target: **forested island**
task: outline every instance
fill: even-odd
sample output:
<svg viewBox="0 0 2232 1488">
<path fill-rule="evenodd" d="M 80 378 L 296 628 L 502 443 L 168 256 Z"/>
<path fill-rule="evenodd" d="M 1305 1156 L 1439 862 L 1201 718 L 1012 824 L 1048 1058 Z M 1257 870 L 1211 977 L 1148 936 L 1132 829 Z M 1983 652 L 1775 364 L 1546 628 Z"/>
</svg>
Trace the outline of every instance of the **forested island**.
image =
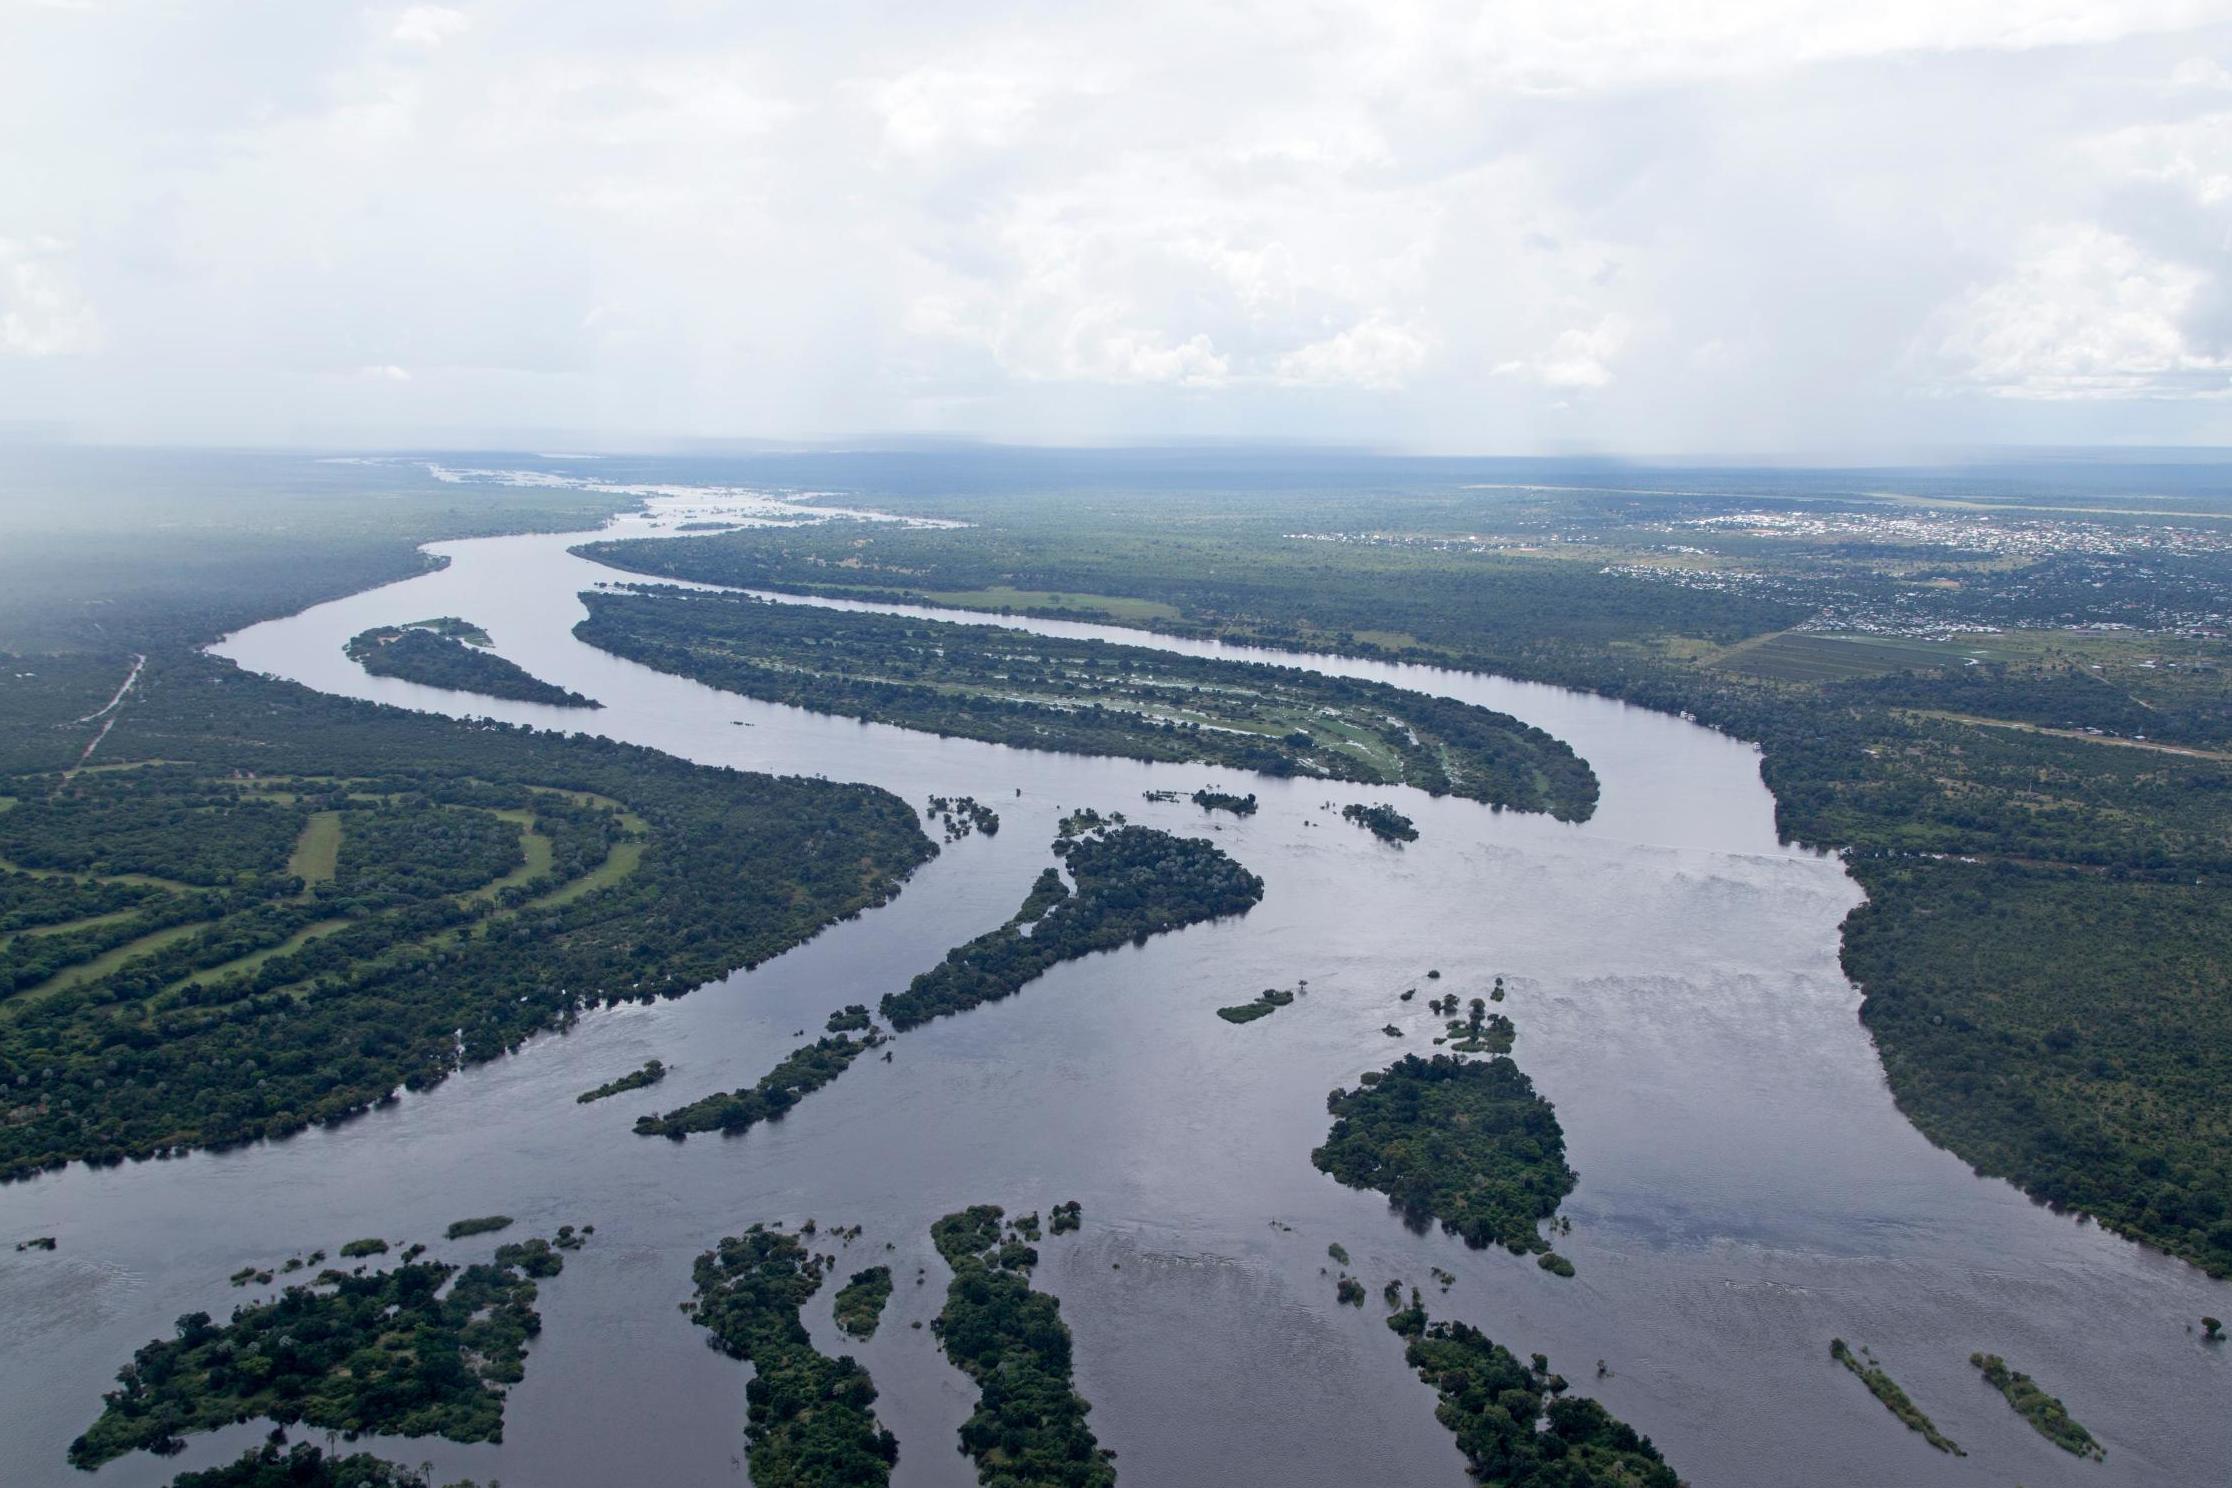
<svg viewBox="0 0 2232 1488">
<path fill-rule="evenodd" d="M 2005 467 L 1984 482 L 1956 472 L 1902 472 L 1902 489 L 1952 497 L 1943 511 L 1825 480 L 1661 473 L 1650 492 L 1452 487 L 1424 475 L 1409 491 L 1223 482 L 1212 517 L 1194 492 L 1144 485 L 1109 503 L 968 495 L 889 496 L 906 510 L 967 520 L 949 530 L 852 523 L 594 548 L 599 560 L 640 573 L 807 594 L 1018 609 L 1221 640 L 1478 670 L 1593 691 L 1757 741 L 1784 837 L 1841 852 L 1868 897 L 1845 925 L 1845 959 L 1900 1107 L 1931 1139 L 2060 1207 L 2232 1276 L 2232 972 L 2220 950 L 2232 935 L 2226 757 L 2232 754 L 2232 566 L 2221 546 L 2187 547 L 2223 520 L 2220 472 L 2187 468 L 2180 512 L 2137 511 L 2101 477 Z"/>
<path fill-rule="evenodd" d="M 1229 1023 L 1245 1024 L 1270 1015 L 1282 1007 L 1290 1005 L 1296 998 L 1296 991 L 1266 988 L 1252 1001 L 1237 1005 L 1221 1007 L 1216 1010 L 1218 1016 Z"/>
<path fill-rule="evenodd" d="M 828 1035 L 794 1050 L 752 1086 L 730 1092 L 716 1093 L 664 1114 L 639 1116 L 634 1127 L 636 1134 L 681 1140 L 693 1132 L 739 1133 L 762 1121 L 780 1119 L 799 1100 L 837 1078 L 855 1059 L 886 1041 L 880 1032 L 872 1027 L 859 1037 L 844 1033 Z"/>
<path fill-rule="evenodd" d="M 1179 655 L 1147 648 L 1051 638 L 1007 629 L 661 588 L 584 594 L 590 615 L 574 631 L 585 642 L 643 664 L 765 701 L 1023 748 L 1224 765 L 1269 774 L 1397 784 L 1580 821 L 1592 814 L 1598 792 L 1594 774 L 1563 742 L 1504 713 L 1381 684 L 1266 664 Z"/>
<path fill-rule="evenodd" d="M 427 1473 L 395 1464 L 369 1454 L 328 1455 L 312 1444 L 298 1442 L 290 1449 L 271 1441 L 218 1468 L 185 1473 L 173 1479 L 170 1488 L 435 1488 Z M 448 1484 L 445 1488 L 479 1488 L 469 1479 Z"/>
<path fill-rule="evenodd" d="M 1971 1355 L 1971 1362 L 2017 1413 L 2023 1416 L 2039 1434 L 2071 1454 L 2098 1461 L 2105 1458 L 2105 1449 L 2068 1411 L 2059 1399 L 2048 1394 L 2029 1375 L 2010 1369 L 1998 1355 L 1979 1353 Z"/>
<path fill-rule="evenodd" d="M 1386 803 L 1366 805 L 1352 803 L 1342 807 L 1341 814 L 1344 819 L 1369 831 L 1382 841 L 1397 845 L 1417 840 L 1419 835 L 1411 819 Z"/>
<path fill-rule="evenodd" d="M 697 767 L 647 749 L 498 725 L 464 724 L 312 693 L 197 655 L 150 658 L 102 744 L 100 767 L 67 774 L 91 729 L 63 727 L 113 693 L 122 668 L 106 658 L 45 658 L 34 690 L 0 713 L 0 833 L 0 903 L 45 923 L 0 945 L 0 1179 L 82 1158 L 102 1163 L 281 1136 L 361 1111 L 403 1087 L 423 1089 L 605 1002 L 671 996 L 780 952 L 833 921 L 884 901 L 933 850 L 907 804 L 881 790 Z"/>
<path fill-rule="evenodd" d="M 587 1104 L 633 1090 L 646 1088 L 663 1080 L 669 1071 L 662 1061 L 653 1057 L 636 1070 L 615 1078 L 577 1096 L 576 1103 Z"/>
<path fill-rule="evenodd" d="M 1003 1231 L 1003 1210 L 983 1204 L 943 1217 L 931 1229 L 934 1244 L 953 1272 L 944 1307 L 932 1325 L 949 1359 L 981 1387 L 977 1407 L 960 1430 L 961 1446 L 978 1464 L 979 1482 L 989 1488 L 1107 1488 L 1118 1479 L 1112 1455 L 1100 1448 L 1086 1420 L 1090 1405 L 1074 1390 L 1070 1337 L 1056 1298 L 1031 1288 L 1028 1278 L 1038 1253 L 1013 1230 Z"/>
<path fill-rule="evenodd" d="M 1008 996 L 1058 963 L 1211 919 L 1245 912 L 1262 898 L 1263 881 L 1205 839 L 1181 838 L 1155 829 L 1126 825 L 1058 839 L 1053 850 L 1065 860 L 1076 891 L 1064 891 L 1059 875 L 1049 868 L 1015 917 L 1000 927 L 949 951 L 940 965 L 914 978 L 906 990 L 884 996 L 881 1011 L 899 1031 Z"/>
<path fill-rule="evenodd" d="M 327 1269 L 312 1283 L 290 1287 L 270 1302 L 242 1306 L 222 1325 L 200 1311 L 179 1318 L 174 1338 L 155 1340 L 137 1351 L 95 1423 L 69 1446 L 71 1465 L 89 1469 L 136 1449 L 165 1454 L 180 1449 L 179 1437 L 258 1417 L 337 1432 L 442 1437 L 460 1442 L 501 1441 L 505 1387 L 522 1379 L 527 1346 L 540 1330 L 536 1281 L 560 1275 L 564 1257 L 546 1240 L 536 1239 L 499 1247 L 491 1260 L 462 1266 L 424 1259 L 359 1274 Z"/>
<path fill-rule="evenodd" d="M 490 640 L 481 630 L 451 616 L 398 627 L 380 627 L 358 633 L 345 644 L 346 654 L 370 673 L 440 688 L 498 698 L 576 708 L 602 708 L 601 702 L 546 682 L 489 649 Z"/>
<path fill-rule="evenodd" d="M 1892 1415 L 1938 1450 L 1956 1456 L 1967 1455 L 1956 1443 L 1942 1434 L 1931 1419 L 1914 1403 L 1865 1348 L 1855 1354 L 1841 1338 L 1831 1340 L 1830 1355 L 1859 1379 Z"/>
<path fill-rule="evenodd" d="M 833 1315 L 838 1327 L 849 1336 L 865 1339 L 873 1337 L 893 1290 L 892 1270 L 888 1265 L 865 1268 L 853 1274 L 835 1298 Z"/>
<path fill-rule="evenodd" d="M 1410 1306 L 1388 1318 L 1388 1326 L 1406 1339 L 1405 1361 L 1440 1394 L 1436 1417 L 1453 1432 L 1473 1477 L 1481 1482 L 1517 1488 L 1681 1488 L 1680 1480 L 1652 1443 L 1591 1399 L 1566 1395 L 1567 1383 L 1539 1353 L 1527 1364 L 1477 1329 L 1460 1321 L 1431 1322 L 1413 1291 Z"/>
<path fill-rule="evenodd" d="M 1483 1060 L 1411 1055 L 1382 1072 L 1367 1073 L 1355 1090 L 1334 1090 L 1327 1108 L 1336 1119 L 1325 1143 L 1311 1153 L 1315 1166 L 1351 1187 L 1378 1189 L 1416 1226 L 1436 1220 L 1475 1249 L 1499 1243 L 1515 1253 L 1549 1252 L 1540 1228 L 1578 1181 L 1564 1157 L 1563 1133 L 1551 1104 L 1539 1097 L 1525 1074 L 1505 1055 Z"/>
<path fill-rule="evenodd" d="M 1242 817 L 1253 815 L 1258 809 L 1257 797 L 1251 792 L 1245 796 L 1206 788 L 1195 790 L 1191 797 L 1192 802 L 1206 811 L 1224 811 Z"/>
<path fill-rule="evenodd" d="M 694 1262 L 692 1315 L 711 1335 L 711 1342 L 729 1357 L 752 1363 L 754 1374 L 746 1389 L 748 1467 L 754 1488 L 874 1488 L 888 1482 L 899 1444 L 872 1411 L 877 1395 L 869 1373 L 849 1357 L 831 1358 L 815 1349 L 798 1313 L 825 1280 L 822 1262 L 794 1235 L 756 1224 L 742 1235 L 725 1238 Z"/>
</svg>

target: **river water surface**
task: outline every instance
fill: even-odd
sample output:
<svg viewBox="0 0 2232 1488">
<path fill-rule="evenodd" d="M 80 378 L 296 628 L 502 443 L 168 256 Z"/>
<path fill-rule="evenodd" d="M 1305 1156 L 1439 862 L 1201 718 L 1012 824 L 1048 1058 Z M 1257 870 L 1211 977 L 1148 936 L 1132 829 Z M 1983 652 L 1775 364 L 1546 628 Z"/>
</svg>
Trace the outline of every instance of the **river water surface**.
<svg viewBox="0 0 2232 1488">
<path fill-rule="evenodd" d="M 1397 1277 L 1523 1355 L 1535 1351 L 1654 1440 L 1696 1485 L 2224 1484 L 2232 1473 L 2232 1350 L 2201 1346 L 2188 1325 L 2232 1298 L 2194 1270 L 2041 1208 L 1926 1143 L 1896 1112 L 1836 957 L 1837 925 L 1859 895 L 1836 861 L 1778 845 L 1753 749 L 1677 719 L 1558 689 L 1415 667 L 1286 654 L 1274 658 L 1509 710 L 1569 741 L 1601 776 L 1601 809 L 1582 826 L 1399 791 L 1004 749 L 741 700 L 575 642 L 580 590 L 623 577 L 567 554 L 578 533 L 440 544 L 448 568 L 240 632 L 217 649 L 251 670 L 411 708 L 573 729 L 585 715 L 370 678 L 342 655 L 343 640 L 370 625 L 460 614 L 533 674 L 603 701 L 586 727 L 701 762 L 878 784 L 910 799 L 972 793 L 1000 811 L 1002 831 L 952 844 L 892 902 L 766 965 L 658 1006 L 613 1010 L 342 1128 L 230 1153 L 48 1176 L 0 1189 L 0 1236 L 59 1235 L 55 1254 L 0 1252 L 0 1482 L 136 1487 L 230 1458 L 260 1434 L 245 1426 L 78 1476 L 62 1460 L 120 1363 L 184 1311 L 231 1309 L 230 1272 L 369 1234 L 432 1240 L 452 1218 L 503 1211 L 523 1234 L 593 1222 L 597 1235 L 543 1291 L 544 1330 L 509 1401 L 503 1445 L 372 1441 L 386 1456 L 520 1488 L 742 1484 L 744 1367 L 711 1351 L 682 1312 L 693 1255 L 757 1220 L 864 1226 L 837 1272 L 889 1261 L 899 1289 L 874 1341 L 839 1345 L 823 1293 L 807 1310 L 816 1337 L 872 1369 L 906 1488 L 974 1482 L 953 1437 L 974 1396 L 928 1333 L 946 1278 L 925 1233 L 936 1216 L 975 1201 L 1026 1211 L 1080 1199 L 1084 1231 L 1044 1243 L 1036 1282 L 1062 1297 L 1095 1430 L 1131 1485 L 1460 1485 L 1464 1466 L 1383 1320 L 1379 1285 Z M 1012 999 L 908 1033 L 772 1126 L 677 1144 L 632 1136 L 633 1115 L 753 1081 L 844 1002 L 872 1003 L 1012 911 L 1042 866 L 1060 814 L 1087 805 L 1215 839 L 1268 883 L 1254 912 L 1058 968 Z M 1566 1205 L 1576 1279 L 1402 1225 L 1378 1195 L 1344 1189 L 1312 1168 L 1328 1090 L 1431 1042 L 1427 996 L 1480 994 L 1501 974 L 1519 1034 L 1515 1057 L 1558 1110 L 1581 1183 Z M 2060 1396 L 2109 1449 L 2104 1464 L 2081 1463 L 2037 1437 L 1967 1365 L 1972 1350 L 1998 1352 Z M 1827 1355 L 1833 1335 L 1867 1346 L 1969 1457 L 1945 1457 L 1905 1430 Z M 1263 802 L 1244 822 L 1141 799 L 1222 779 Z M 1349 800 L 1394 800 L 1422 837 L 1395 850 L 1337 818 Z M 574 1095 L 655 1056 L 674 1068 L 657 1090 L 584 1106 Z M 1234 1028 L 1212 1009 L 1306 977 L 1308 994 L 1271 1018 Z M 1341 1243 L 1373 1296 L 1362 1311 L 1336 1304 L 1327 1244 Z M 1246 654 L 1099 626 L 1001 622 L 1204 654 Z M 615 522 L 618 536 L 670 531 L 673 513 Z"/>
</svg>

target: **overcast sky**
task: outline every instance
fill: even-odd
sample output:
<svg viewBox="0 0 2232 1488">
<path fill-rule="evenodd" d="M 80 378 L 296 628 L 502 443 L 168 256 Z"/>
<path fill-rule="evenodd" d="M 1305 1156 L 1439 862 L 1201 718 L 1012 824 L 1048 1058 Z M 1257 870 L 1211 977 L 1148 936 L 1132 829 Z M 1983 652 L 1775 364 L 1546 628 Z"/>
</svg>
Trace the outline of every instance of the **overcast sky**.
<svg viewBox="0 0 2232 1488">
<path fill-rule="evenodd" d="M 1054 4 L 501 0 L 356 8 L 323 0 L 0 0 L 0 421 L 89 437 L 218 442 L 623 442 L 663 436 L 821 438 L 906 431 L 1062 442 L 1220 437 L 1336 439 L 1442 451 L 1883 451 L 1954 442 L 2232 442 L 2232 0 L 1565 0 Z"/>
</svg>

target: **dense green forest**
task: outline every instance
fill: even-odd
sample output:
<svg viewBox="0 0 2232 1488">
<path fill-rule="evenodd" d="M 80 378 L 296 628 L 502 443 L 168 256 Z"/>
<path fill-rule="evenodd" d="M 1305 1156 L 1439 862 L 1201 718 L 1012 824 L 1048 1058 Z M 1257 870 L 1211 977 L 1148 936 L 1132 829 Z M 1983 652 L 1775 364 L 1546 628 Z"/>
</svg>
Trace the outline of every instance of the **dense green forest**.
<svg viewBox="0 0 2232 1488">
<path fill-rule="evenodd" d="M 1257 663 L 1178 655 L 1148 648 L 1038 636 L 1012 629 L 764 601 L 744 596 L 655 588 L 641 593 L 586 593 L 589 616 L 574 632 L 586 642 L 638 662 L 759 699 L 1016 747 L 1224 765 L 1267 773 L 1398 784 L 1581 821 L 1593 811 L 1598 788 L 1592 771 L 1564 743 L 1503 713 L 1382 684 Z"/>
<path fill-rule="evenodd" d="M 598 708 L 603 705 L 576 692 L 544 682 L 509 660 L 446 629 L 438 628 L 443 622 L 431 622 L 408 626 L 376 628 L 359 633 L 346 644 L 346 654 L 373 675 L 388 676 L 425 685 L 484 696 L 567 707 Z"/>
<path fill-rule="evenodd" d="M 842 524 L 595 547 L 599 560 L 642 573 L 794 592 L 1067 615 L 1190 635 L 1466 667 L 1580 688 L 1701 721 L 1758 744 L 1784 837 L 1842 851 L 1870 898 L 1847 924 L 1845 956 L 1901 1108 L 1931 1138 L 2038 1196 L 2232 1276 L 2232 1149 L 2221 1092 L 2232 1085 L 2232 983 L 2222 955 L 2232 845 L 2232 557 L 2164 558 L 2159 521 L 2102 497 L 2092 509 L 2026 507 L 1987 480 L 1963 480 L 1948 511 L 1741 472 L 1655 473 L 1652 491 L 1468 485 L 1424 470 L 1405 491 L 1328 488 L 1301 475 L 1254 484 L 1212 474 L 1177 490 L 1122 490 L 1074 473 L 1058 501 L 1039 489 L 956 486 L 889 498 L 902 509 L 968 520 L 949 530 Z M 2016 534 L 2033 557 L 1983 549 Z"/>
<path fill-rule="evenodd" d="M 1548 1251 L 1539 1229 L 1578 1181 L 1565 1161 L 1562 1130 L 1552 1109 L 1507 1055 L 1481 1060 L 1412 1055 L 1381 1072 L 1368 1072 L 1355 1090 L 1334 1090 L 1327 1109 L 1336 1119 L 1325 1144 L 1311 1153 L 1314 1164 L 1346 1185 L 1383 1191 L 1412 1224 L 1437 1220 L 1475 1248 L 1499 1243 L 1516 1253 Z"/>
<path fill-rule="evenodd" d="M 876 1391 L 867 1371 L 848 1356 L 832 1358 L 815 1349 L 798 1313 L 826 1279 L 822 1262 L 794 1235 L 756 1224 L 741 1235 L 724 1238 L 694 1263 L 695 1298 L 689 1308 L 715 1348 L 754 1367 L 746 1392 L 748 1465 L 753 1488 L 872 1488 L 888 1482 L 899 1445 L 873 1414 Z"/>
<path fill-rule="evenodd" d="M 1016 916 L 1005 924 L 949 951 L 940 965 L 915 977 L 905 991 L 885 995 L 881 1009 L 899 1031 L 1010 995 L 1057 964 L 1210 919 L 1245 912 L 1261 899 L 1264 882 L 1205 839 L 1177 837 L 1155 829 L 1126 825 L 1057 840 L 1054 851 L 1066 859 L 1076 892 L 1052 893 L 1062 884 L 1057 874 L 1049 885 L 1045 874 Z"/>
<path fill-rule="evenodd" d="M 136 1449 L 161 1453 L 176 1450 L 180 1436 L 258 1417 L 352 1434 L 435 1435 L 462 1442 L 502 1440 L 504 1389 L 523 1378 L 526 1349 L 540 1329 L 536 1281 L 560 1274 L 564 1257 L 544 1239 L 499 1246 L 492 1260 L 463 1266 L 423 1259 L 381 1271 L 327 1272 L 270 1300 L 237 1308 L 224 1325 L 199 1312 L 179 1318 L 174 1336 L 144 1345 L 122 1371 L 98 1419 L 68 1450 L 72 1465 L 89 1469 Z"/>
<path fill-rule="evenodd" d="M 423 1088 L 607 1001 L 670 996 L 778 953 L 831 922 L 881 902 L 933 850 L 906 804 L 877 789 L 701 768 L 637 747 L 431 718 L 320 695 L 189 655 L 151 657 L 90 769 L 67 770 L 99 725 L 72 723 L 109 697 L 126 667 L 122 658 L 57 657 L 0 668 L 0 847 L 10 883 L 71 881 L 87 914 L 60 922 L 48 890 L 12 890 L 49 923 L 0 943 L 0 1176 L 15 1177 L 76 1158 L 108 1162 L 285 1134 L 360 1111 L 402 1087 Z"/>
<path fill-rule="evenodd" d="M 1566 1395 L 1567 1383 L 1538 1353 L 1529 1365 L 1476 1329 L 1460 1321 L 1430 1322 L 1414 1291 L 1410 1307 L 1391 1315 L 1387 1324 L 1406 1339 L 1405 1361 L 1440 1394 L 1435 1415 L 1455 1436 L 1473 1479 L 1502 1488 L 1680 1488 L 1680 1480 L 1652 1443 L 1590 1399 Z"/>
<path fill-rule="evenodd" d="M 944 1306 L 933 1326 L 948 1357 L 980 1387 L 976 1408 L 960 1430 L 961 1446 L 978 1464 L 978 1482 L 988 1488 L 1107 1488 L 1118 1479 L 1112 1455 L 1100 1448 L 1086 1420 L 1091 1406 L 1074 1390 L 1070 1333 L 1054 1296 L 1032 1289 L 1028 1279 L 1038 1253 L 1015 1227 L 1003 1228 L 1003 1210 L 983 1204 L 943 1217 L 932 1227 L 933 1242 L 953 1272 Z"/>
<path fill-rule="evenodd" d="M 305 1442 L 286 1449 L 275 1443 L 267 1443 L 218 1468 L 182 1474 L 172 1480 L 170 1488 L 432 1488 L 431 1478 L 419 1470 L 403 1467 L 362 1452 L 334 1457 Z M 478 1488 L 469 1480 L 449 1484 L 446 1488 Z"/>
</svg>

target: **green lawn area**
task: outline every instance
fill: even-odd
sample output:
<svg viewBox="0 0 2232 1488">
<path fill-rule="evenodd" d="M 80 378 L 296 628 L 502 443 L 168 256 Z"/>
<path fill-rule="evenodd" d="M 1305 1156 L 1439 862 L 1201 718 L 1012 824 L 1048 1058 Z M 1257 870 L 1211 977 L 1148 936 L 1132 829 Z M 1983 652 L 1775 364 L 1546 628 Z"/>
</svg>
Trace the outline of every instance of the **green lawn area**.
<svg viewBox="0 0 2232 1488">
<path fill-rule="evenodd" d="M 304 880 L 305 888 L 334 879 L 342 833 L 341 814 L 337 811 L 320 811 L 311 814 L 288 861 L 287 872 Z"/>
</svg>

